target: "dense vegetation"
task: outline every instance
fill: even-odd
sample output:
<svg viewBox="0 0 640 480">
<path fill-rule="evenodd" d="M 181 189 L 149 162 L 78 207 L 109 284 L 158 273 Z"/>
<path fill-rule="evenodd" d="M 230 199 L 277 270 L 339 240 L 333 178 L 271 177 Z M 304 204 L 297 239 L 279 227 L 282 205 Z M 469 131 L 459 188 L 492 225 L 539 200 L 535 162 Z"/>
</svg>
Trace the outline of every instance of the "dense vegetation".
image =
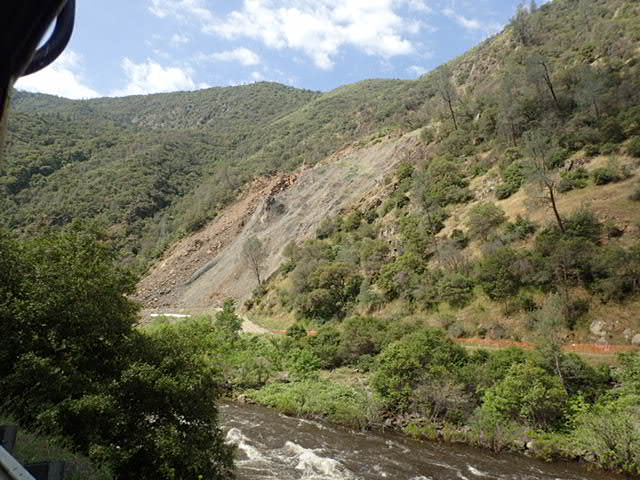
<svg viewBox="0 0 640 480">
<path fill-rule="evenodd" d="M 367 209 L 359 209 L 325 221 L 314 240 L 288 248 L 289 260 L 248 305 L 267 315 L 287 310 L 300 319 L 320 323 L 339 320 L 349 314 L 377 312 L 394 302 L 405 312 L 446 312 L 450 318 L 444 322 L 454 336 L 485 335 L 489 329 L 505 332 L 497 317 L 491 326 L 456 323 L 455 314 L 469 305 L 480 308 L 497 303 L 504 317 L 518 316 L 527 327 L 511 335 L 530 336 L 541 328 L 535 317 L 549 295 L 557 295 L 562 301 L 562 316 L 557 327 L 566 333 L 584 325 L 586 315 L 594 304 L 632 300 L 640 288 L 639 245 L 614 218 L 604 222 L 587 204 L 563 211 L 557 204 L 570 190 L 598 188 L 634 177 L 640 128 L 639 66 L 632 60 L 639 6 L 630 2 L 580 2 L 555 2 L 540 8 L 521 9 L 506 34 L 478 48 L 474 60 L 478 63 L 495 61 L 498 50 L 504 54 L 491 83 L 486 80 L 453 88 L 466 75 L 473 75 L 466 56 L 424 78 L 435 90 L 440 112 L 421 130 L 421 140 L 427 145 L 425 158 L 402 165 L 387 181 L 387 195 Z M 524 189 L 534 213 L 547 208 L 542 220 L 534 221 L 522 214 L 508 218 L 499 202 Z M 488 177 L 498 184 L 489 194 L 470 188 L 471 183 L 482 184 Z M 619 36 L 614 49 L 599 34 L 612 31 Z M 591 159 L 601 154 L 609 157 L 606 165 L 590 167 Z M 577 15 L 580 19 L 580 33 L 576 42 Z"/>
<path fill-rule="evenodd" d="M 417 81 L 371 80 L 321 94 L 270 84 L 113 100 L 70 101 L 39 95 L 16 93 L 7 160 L 0 174 L 0 222 L 14 231 L 0 234 L 0 369 L 3 410 L 27 426 L 65 437 L 71 445 L 120 478 L 229 478 L 232 458 L 217 428 L 215 401 L 225 389 L 294 414 L 321 415 L 337 422 L 365 428 L 389 423 L 419 437 L 467 442 L 495 449 L 526 449 L 543 458 L 580 458 L 609 470 L 640 474 L 640 354 L 621 355 L 617 368 L 595 368 L 561 349 L 561 343 L 586 325 L 589 310 L 603 304 L 626 306 L 640 291 L 640 243 L 614 220 L 602 218 L 586 204 L 568 212 L 559 206 L 562 197 L 588 188 L 594 191 L 634 178 L 640 152 L 640 61 L 640 4 L 622 0 L 557 0 L 540 7 L 521 8 L 507 31 Z M 268 280 L 257 275 L 260 286 L 246 307 L 263 315 L 286 313 L 296 320 L 284 337 L 243 335 L 231 301 L 215 319 L 201 318 L 174 325 L 162 322 L 148 329 L 133 330 L 138 308 L 126 299 L 136 280 L 127 266 L 141 269 L 173 239 L 204 226 L 254 177 L 312 164 L 346 146 L 357 147 L 415 130 L 426 156 L 400 166 L 388 179 L 379 203 L 327 219 L 312 240 L 288 246 L 286 263 Z M 537 350 L 466 351 L 449 338 L 474 335 L 533 339 Z M 546 209 L 543 220 L 507 215 L 504 202 L 522 194 Z M 93 218 L 106 232 L 78 228 L 76 219 Z M 491 324 L 474 322 L 474 315 L 489 311 Z M 496 187 L 483 192 L 477 184 L 493 177 Z M 500 320 L 516 317 L 518 326 L 511 332 Z M 640 191 L 629 191 L 629 202 L 638 202 Z"/>
<path fill-rule="evenodd" d="M 231 390 L 241 398 L 277 408 L 286 413 L 325 419 L 356 428 L 396 427 L 418 438 L 468 443 L 498 451 L 524 451 L 543 459 L 578 459 L 608 470 L 640 475 L 640 356 L 638 352 L 621 354 L 618 368 L 592 367 L 575 354 L 562 353 L 553 338 L 541 338 L 536 350 L 526 351 L 516 348 L 492 351 L 480 350 L 469 352 L 449 339 L 441 329 L 425 328 L 419 318 L 414 321 L 386 320 L 374 317 L 349 317 L 338 325 L 326 325 L 310 336 L 300 324 L 294 326 L 283 336 L 260 336 L 239 333 L 241 320 L 235 315 L 232 302 L 228 302 L 215 319 L 204 317 L 192 319 L 172 326 L 161 320 L 158 325 L 206 344 L 220 366 Z M 543 321 L 553 321 L 559 307 L 552 303 L 544 309 Z"/>
<path fill-rule="evenodd" d="M 3 412 L 18 420 L 21 425 L 64 438 L 73 447 L 109 471 L 116 478 L 232 478 L 232 453 L 217 427 L 217 410 L 215 402 L 221 393 L 222 379 L 209 343 L 198 343 L 197 336 L 165 328 L 142 332 L 134 328 L 138 307 L 125 297 L 134 287 L 134 277 L 117 264 L 113 248 L 96 231 L 73 224 L 62 232 L 43 235 L 19 243 L 6 232 L 0 232 L 0 374 Z"/>
</svg>

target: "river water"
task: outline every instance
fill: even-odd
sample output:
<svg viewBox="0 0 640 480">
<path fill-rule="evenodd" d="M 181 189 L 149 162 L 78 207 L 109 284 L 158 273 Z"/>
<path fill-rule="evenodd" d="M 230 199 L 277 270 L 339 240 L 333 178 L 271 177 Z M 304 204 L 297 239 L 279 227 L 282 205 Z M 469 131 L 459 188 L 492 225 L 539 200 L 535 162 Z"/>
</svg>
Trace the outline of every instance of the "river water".
<svg viewBox="0 0 640 480">
<path fill-rule="evenodd" d="M 288 417 L 266 408 L 243 405 L 225 405 L 220 408 L 221 419 L 229 442 L 237 445 L 236 462 L 239 480 L 332 480 L 336 479 L 371 480 L 378 479 L 401 480 L 593 480 L 605 478 L 602 474 L 588 472 L 577 464 L 547 464 L 522 456 L 508 454 L 494 455 L 487 451 L 460 446 L 416 441 L 391 433 L 354 432 L 318 422 Z"/>
</svg>

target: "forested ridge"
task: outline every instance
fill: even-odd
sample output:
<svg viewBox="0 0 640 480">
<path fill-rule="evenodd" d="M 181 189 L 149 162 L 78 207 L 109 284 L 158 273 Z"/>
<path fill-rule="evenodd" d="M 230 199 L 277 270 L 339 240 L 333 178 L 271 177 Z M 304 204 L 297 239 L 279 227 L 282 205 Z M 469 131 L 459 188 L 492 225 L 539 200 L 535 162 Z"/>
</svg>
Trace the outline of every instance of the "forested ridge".
<svg viewBox="0 0 640 480">
<path fill-rule="evenodd" d="M 20 92 L 14 94 L 6 158 L 0 176 L 0 303 L 1 339 L 3 411 L 27 426 L 61 437 L 117 478 L 229 478 L 232 474 L 230 450 L 222 444 L 214 400 L 243 393 L 243 398 L 299 415 L 318 416 L 358 428 L 392 426 L 417 437 L 470 443 L 495 450 L 524 451 L 545 459 L 577 459 L 610 471 L 640 475 L 640 354 L 635 351 L 599 362 L 563 351 L 566 342 L 640 343 L 639 305 L 640 281 L 640 4 L 627 0 L 556 0 L 539 7 L 533 2 L 520 8 L 504 31 L 416 81 L 368 80 L 325 93 L 305 91 L 270 83 L 141 97 L 76 101 Z M 372 196 L 323 222 L 313 239 L 289 243 L 284 264 L 265 279 L 260 239 L 251 237 L 242 250 L 258 286 L 242 312 L 263 325 L 287 329 L 281 336 L 243 334 L 231 299 L 218 314 L 173 324 L 165 319 L 145 328 L 135 328 L 140 306 L 129 300 L 137 278 L 172 242 L 207 225 L 255 178 L 309 168 L 346 149 L 353 151 L 406 136 L 418 140 L 417 154 L 384 177 Z M 465 337 L 527 340 L 535 349 L 466 350 L 453 340 Z M 215 444 L 213 459 L 203 446 Z M 30 378 L 46 379 L 33 387 Z"/>
</svg>

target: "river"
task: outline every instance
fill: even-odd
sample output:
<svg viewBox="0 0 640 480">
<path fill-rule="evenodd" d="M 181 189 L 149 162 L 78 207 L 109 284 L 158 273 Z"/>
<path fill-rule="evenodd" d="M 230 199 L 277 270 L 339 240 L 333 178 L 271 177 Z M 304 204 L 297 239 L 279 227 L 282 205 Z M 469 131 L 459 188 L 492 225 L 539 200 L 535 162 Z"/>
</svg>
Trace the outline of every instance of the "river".
<svg viewBox="0 0 640 480">
<path fill-rule="evenodd" d="M 285 416 L 270 409 L 254 406 L 232 404 L 221 406 L 220 414 L 228 442 L 237 445 L 236 462 L 239 480 L 336 480 L 340 479 L 367 480 L 381 479 L 400 480 L 593 480 L 605 478 L 602 474 L 589 472 L 578 465 L 565 463 L 547 464 L 522 456 L 508 454 L 494 455 L 487 451 L 461 446 L 415 441 L 393 433 L 354 432 L 319 422 Z"/>
</svg>

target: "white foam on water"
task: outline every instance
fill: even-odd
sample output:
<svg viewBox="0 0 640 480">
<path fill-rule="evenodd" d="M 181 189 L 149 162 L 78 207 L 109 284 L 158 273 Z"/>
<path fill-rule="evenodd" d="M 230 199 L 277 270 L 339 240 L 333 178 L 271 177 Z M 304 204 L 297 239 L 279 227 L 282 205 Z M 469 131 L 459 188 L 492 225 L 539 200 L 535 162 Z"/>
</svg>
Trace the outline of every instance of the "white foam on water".
<svg viewBox="0 0 640 480">
<path fill-rule="evenodd" d="M 421 476 L 413 477 L 409 480 L 433 480 L 432 477 L 429 477 L 421 475 Z"/>
<path fill-rule="evenodd" d="M 385 443 L 389 449 L 397 448 L 401 450 L 403 454 L 404 453 L 409 453 L 410 449 L 396 441 L 391 440 L 387 440 Z"/>
<path fill-rule="evenodd" d="M 353 478 L 350 472 L 338 461 L 334 459 L 318 455 L 311 449 L 304 448 L 300 445 L 288 440 L 285 445 L 285 450 L 294 455 L 293 461 L 296 462 L 295 468 L 303 473 L 303 478 L 308 479 L 321 479 L 340 480 Z"/>
<path fill-rule="evenodd" d="M 476 476 L 484 477 L 488 477 L 491 475 L 489 474 L 481 471 L 477 469 L 471 465 L 467 465 L 467 469 L 468 469 L 470 473 Z"/>
<path fill-rule="evenodd" d="M 456 474 L 460 479 L 465 480 L 469 480 L 468 477 L 464 476 L 460 471 L 457 471 Z"/>
<path fill-rule="evenodd" d="M 387 478 L 388 476 L 387 472 L 385 472 L 381 466 L 376 464 L 376 465 L 373 466 L 373 470 L 382 478 Z"/>
<path fill-rule="evenodd" d="M 248 438 L 237 428 L 231 428 L 227 433 L 226 438 L 226 442 L 232 444 L 236 445 L 247 457 L 251 461 L 258 461 L 265 460 L 265 458 L 259 451 L 259 450 L 248 443 Z"/>
</svg>

